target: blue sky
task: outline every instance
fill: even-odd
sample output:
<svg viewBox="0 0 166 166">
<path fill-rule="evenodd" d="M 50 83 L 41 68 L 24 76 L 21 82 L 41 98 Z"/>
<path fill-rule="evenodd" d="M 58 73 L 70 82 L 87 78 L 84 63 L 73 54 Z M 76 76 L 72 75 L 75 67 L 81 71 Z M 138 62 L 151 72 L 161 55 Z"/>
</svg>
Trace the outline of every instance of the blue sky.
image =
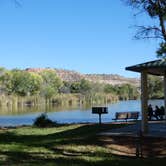
<svg viewBox="0 0 166 166">
<path fill-rule="evenodd" d="M 118 74 L 129 77 L 135 77 L 139 76 L 138 74 L 126 71 L 124 67 L 151 60 L 156 59 L 155 53 L 157 46 L 157 41 L 137 41 L 132 39 L 135 31 L 131 26 L 148 22 L 148 17 L 144 16 L 138 16 L 136 19 L 133 15 L 134 11 L 122 3 L 121 0 L 20 0 L 22 5 L 21 8 L 12 3 L 12 0 L 0 0 L 0 65 L 9 69 L 15 68 L 19 68 L 23 69 L 29 67 L 46 67 L 61 68 L 78 71 L 82 73 L 107 73 Z"/>
</svg>

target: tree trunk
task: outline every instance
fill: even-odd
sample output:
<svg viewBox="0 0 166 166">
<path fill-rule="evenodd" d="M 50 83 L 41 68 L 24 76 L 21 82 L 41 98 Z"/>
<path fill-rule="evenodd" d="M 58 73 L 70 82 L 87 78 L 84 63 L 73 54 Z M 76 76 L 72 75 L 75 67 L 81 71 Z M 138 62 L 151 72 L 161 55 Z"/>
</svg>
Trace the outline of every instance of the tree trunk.
<svg viewBox="0 0 166 166">
<path fill-rule="evenodd" d="M 162 10 L 162 8 L 159 1 L 158 0 L 157 7 L 158 5 L 159 15 L 158 13 L 160 25 L 163 37 L 166 43 L 166 28 L 164 22 L 164 16 Z"/>
</svg>

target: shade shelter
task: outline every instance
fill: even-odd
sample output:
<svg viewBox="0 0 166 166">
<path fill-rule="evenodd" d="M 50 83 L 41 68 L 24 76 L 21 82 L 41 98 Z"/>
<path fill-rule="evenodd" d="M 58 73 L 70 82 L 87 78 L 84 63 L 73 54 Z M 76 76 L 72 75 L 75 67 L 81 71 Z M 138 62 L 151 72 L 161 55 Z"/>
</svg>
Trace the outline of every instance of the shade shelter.
<svg viewBox="0 0 166 166">
<path fill-rule="evenodd" d="M 144 63 L 135 65 L 134 66 L 126 67 L 126 70 L 137 72 L 141 73 L 141 102 L 142 120 L 142 131 L 143 133 L 147 133 L 148 131 L 148 113 L 147 115 L 148 109 L 148 93 L 147 78 L 148 74 L 150 74 L 158 76 L 164 76 L 164 103 L 166 109 L 166 106 L 166 59 L 159 59 L 161 60 L 157 60 Z M 165 108 L 165 119 L 166 117 L 166 110 Z"/>
</svg>

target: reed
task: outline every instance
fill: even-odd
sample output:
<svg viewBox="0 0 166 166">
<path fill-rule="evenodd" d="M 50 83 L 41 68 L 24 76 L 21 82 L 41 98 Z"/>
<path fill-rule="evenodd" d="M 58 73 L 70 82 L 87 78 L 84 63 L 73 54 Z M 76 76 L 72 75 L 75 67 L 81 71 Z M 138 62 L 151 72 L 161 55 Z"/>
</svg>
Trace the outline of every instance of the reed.
<svg viewBox="0 0 166 166">
<path fill-rule="evenodd" d="M 87 105 L 101 105 L 109 103 L 117 102 L 118 101 L 118 97 L 111 94 L 100 93 L 92 94 L 85 94 L 85 95 L 76 93 L 78 94 L 58 94 L 48 99 L 47 97 L 47 99 L 38 95 L 30 96 L 25 96 L 25 97 L 13 95 L 0 95 L 0 112 L 6 112 L 7 110 L 13 112 L 11 111 L 18 112 L 24 112 L 26 111 L 26 107 L 28 107 L 28 110 L 30 110 L 29 108 L 35 109 L 37 111 L 47 110 L 51 108 L 52 107 L 66 107 L 70 106 L 70 107 L 74 106 L 81 107 Z"/>
</svg>

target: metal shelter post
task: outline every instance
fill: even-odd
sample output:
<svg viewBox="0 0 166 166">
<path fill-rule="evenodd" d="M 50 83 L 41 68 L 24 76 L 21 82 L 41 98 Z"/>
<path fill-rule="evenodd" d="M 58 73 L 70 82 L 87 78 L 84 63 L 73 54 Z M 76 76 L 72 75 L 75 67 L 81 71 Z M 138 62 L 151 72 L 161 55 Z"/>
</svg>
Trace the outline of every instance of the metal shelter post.
<svg viewBox="0 0 166 166">
<path fill-rule="evenodd" d="M 147 115 L 148 109 L 148 97 L 147 82 L 147 71 L 145 70 L 141 72 L 141 102 L 142 118 L 142 123 L 141 121 L 142 125 L 141 123 L 142 127 L 142 131 L 144 134 L 148 133 L 148 113 Z"/>
</svg>

